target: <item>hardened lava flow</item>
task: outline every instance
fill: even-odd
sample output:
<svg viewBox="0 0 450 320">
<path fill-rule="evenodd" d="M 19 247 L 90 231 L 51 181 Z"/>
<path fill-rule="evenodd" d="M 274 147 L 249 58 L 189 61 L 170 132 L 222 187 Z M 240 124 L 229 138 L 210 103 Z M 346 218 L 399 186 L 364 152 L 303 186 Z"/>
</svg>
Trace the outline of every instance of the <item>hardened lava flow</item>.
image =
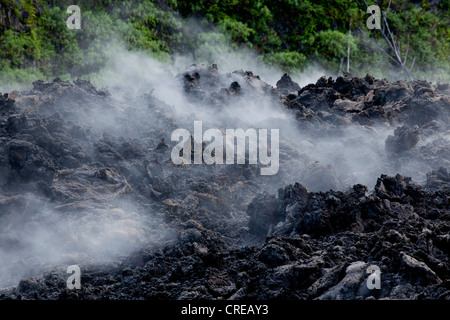
<svg viewBox="0 0 450 320">
<path fill-rule="evenodd" d="M 272 87 L 250 71 L 220 73 L 217 65 L 194 64 L 184 73 L 174 75 L 167 85 L 167 99 L 149 83 L 142 84 L 142 91 L 129 91 L 125 84 L 99 89 L 87 81 L 34 81 L 33 88 L 0 94 L 0 289 L 0 299 L 351 299 L 450 299 L 449 276 L 450 208 L 450 85 L 420 81 L 391 83 L 368 76 L 361 78 L 346 74 L 335 79 L 323 77 L 302 88 L 286 74 Z M 201 121 L 206 129 L 279 129 L 279 168 L 275 175 L 259 175 L 264 163 L 250 163 L 248 158 L 241 164 L 173 163 L 170 154 L 177 143 L 171 140 L 172 133 L 180 127 L 192 132 L 194 121 Z M 79 265 L 81 272 L 81 289 L 67 289 L 68 265 Z M 367 270 L 374 266 L 380 269 L 380 286 L 370 289 Z M 202 141 L 201 147 L 206 149 L 209 142 Z"/>
</svg>

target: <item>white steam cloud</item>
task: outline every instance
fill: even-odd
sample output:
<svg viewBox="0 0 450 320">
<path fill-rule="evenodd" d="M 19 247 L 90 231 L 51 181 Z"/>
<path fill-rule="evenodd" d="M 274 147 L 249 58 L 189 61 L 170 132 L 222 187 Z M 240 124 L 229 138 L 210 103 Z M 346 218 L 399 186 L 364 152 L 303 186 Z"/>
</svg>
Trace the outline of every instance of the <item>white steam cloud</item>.
<svg viewBox="0 0 450 320">
<path fill-rule="evenodd" d="M 154 128 L 163 133 L 169 144 L 171 132 L 157 125 L 158 114 L 152 114 L 145 96 L 150 94 L 167 105 L 167 112 L 177 127 L 186 128 L 192 132 L 192 125 L 195 120 L 202 121 L 205 130 L 209 128 L 230 129 L 280 129 L 280 171 L 278 175 L 261 180 L 267 190 L 273 192 L 285 185 L 299 181 L 311 191 L 325 191 L 330 188 L 341 189 L 360 183 L 372 188 L 381 173 L 388 173 L 384 144 L 385 138 L 395 130 L 389 127 L 372 128 L 356 126 L 320 137 L 312 137 L 293 116 L 268 96 L 262 94 L 235 100 L 223 110 L 218 110 L 208 105 L 190 102 L 187 98 L 181 82 L 175 76 L 187 70 L 193 62 L 192 56 L 175 56 L 172 64 L 165 64 L 141 53 L 129 52 L 115 45 L 107 69 L 100 73 L 94 82 L 96 86 L 108 88 L 114 102 L 105 113 L 102 105 L 86 114 L 79 114 L 78 122 L 93 129 L 98 138 L 106 132 L 125 139 L 146 141 L 152 133 L 140 132 L 138 124 L 134 127 L 129 124 L 147 121 L 154 124 Z M 116 203 L 103 202 L 94 207 L 81 208 L 77 198 L 64 207 L 57 207 L 32 195 L 23 195 L 17 199 L 17 210 L 0 213 L 0 287 L 16 285 L 18 280 L 29 273 L 54 264 L 80 264 L 102 262 L 146 245 L 157 245 L 161 240 L 173 237 L 174 231 L 157 218 L 158 213 L 123 200 Z M 263 65 L 257 55 L 247 50 L 232 50 L 220 39 L 217 50 L 210 52 L 210 57 L 218 66 L 221 74 L 229 72 L 228 85 L 236 80 L 245 90 L 246 82 L 243 76 L 231 71 L 237 70 L 252 71 L 264 81 L 274 86 L 284 72 Z M 291 75 L 301 86 L 315 82 L 320 76 L 328 74 L 323 70 L 311 67 L 305 73 Z M 182 177 L 184 168 L 174 168 Z M 256 82 L 251 85 L 255 91 L 261 83 Z M 139 117 L 147 113 L 145 120 Z M 129 168 L 133 167 L 133 163 L 128 163 Z"/>
<path fill-rule="evenodd" d="M 102 263 L 129 253 L 144 246 L 155 246 L 162 240 L 171 238 L 174 233 L 150 212 L 144 212 L 128 201 L 123 200 L 107 204 L 102 204 L 98 209 L 93 207 L 70 209 L 71 206 L 60 208 L 31 194 L 27 194 L 16 198 L 18 204 L 8 212 L 4 212 L 0 217 L 0 288 L 17 284 L 22 277 L 38 272 L 45 268 L 60 264 L 66 265 L 77 264 Z"/>
</svg>

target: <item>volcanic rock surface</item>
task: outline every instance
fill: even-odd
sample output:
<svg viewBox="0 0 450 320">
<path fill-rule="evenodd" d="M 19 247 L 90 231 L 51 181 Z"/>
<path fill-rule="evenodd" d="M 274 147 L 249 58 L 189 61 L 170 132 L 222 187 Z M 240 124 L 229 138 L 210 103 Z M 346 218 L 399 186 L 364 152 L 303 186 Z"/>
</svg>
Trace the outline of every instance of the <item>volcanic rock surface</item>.
<svg viewBox="0 0 450 320">
<path fill-rule="evenodd" d="M 206 165 L 175 165 L 171 160 L 171 133 L 178 128 L 189 128 L 198 115 L 179 117 L 177 108 L 155 97 L 150 89 L 144 94 L 123 93 L 120 88 L 98 89 L 87 81 L 34 81 L 32 89 L 0 93 L 0 299 L 320 299 L 450 299 L 449 274 L 450 204 L 450 85 L 420 81 L 391 83 L 371 77 L 359 78 L 348 75 L 335 79 L 323 77 L 302 88 L 285 73 L 274 88 L 248 70 L 222 74 L 216 65 L 195 64 L 185 72 L 174 77 L 173 86 L 180 89 L 187 106 L 198 106 L 215 115 L 203 122 L 217 128 L 267 128 L 268 123 L 280 130 L 280 170 L 275 176 L 260 176 L 260 164 Z M 81 270 L 81 289 L 71 291 L 66 287 L 67 265 L 78 264 Z M 381 270 L 380 289 L 369 289 L 367 268 L 374 265 Z M 265 115 L 270 111 L 276 116 L 251 122 L 244 115 L 255 108 Z M 359 177 L 372 182 L 368 187 L 358 181 Z M 336 142 L 344 145 L 329 152 Z"/>
</svg>

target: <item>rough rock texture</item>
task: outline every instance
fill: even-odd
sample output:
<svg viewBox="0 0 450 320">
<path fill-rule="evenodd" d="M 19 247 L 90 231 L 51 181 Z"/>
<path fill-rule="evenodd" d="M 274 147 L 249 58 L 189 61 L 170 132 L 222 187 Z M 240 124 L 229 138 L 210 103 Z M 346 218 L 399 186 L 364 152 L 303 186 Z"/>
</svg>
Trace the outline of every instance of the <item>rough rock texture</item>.
<svg viewBox="0 0 450 320">
<path fill-rule="evenodd" d="M 401 153 L 407 151 L 411 149 L 418 143 L 419 139 L 418 127 L 417 125 L 412 128 L 410 128 L 407 126 L 398 127 L 394 132 L 394 136 L 388 136 L 385 142 L 387 152 Z"/>
<path fill-rule="evenodd" d="M 0 256 L 9 262 L 0 267 L 0 299 L 327 299 L 450 299 L 449 277 L 450 201 L 449 149 L 450 85 L 435 85 L 422 81 L 389 83 L 369 76 L 362 78 L 347 76 L 334 79 L 323 77 L 302 89 L 285 74 L 274 88 L 249 71 L 220 74 L 216 65 L 208 66 L 198 64 L 176 77 L 190 103 L 205 105 L 217 114 L 229 114 L 233 103 L 249 104 L 263 97 L 276 105 L 280 113 L 294 119 L 304 137 L 345 137 L 344 130 L 358 128 L 381 141 L 386 153 L 375 161 L 374 154 L 359 155 L 390 172 L 378 175 L 375 185 L 349 184 L 339 173 L 359 170 L 338 159 L 333 165 L 315 162 L 308 151 L 315 140 L 299 142 L 302 147 L 283 141 L 280 146 L 280 173 L 272 177 L 259 177 L 258 166 L 246 164 L 227 166 L 187 165 L 175 166 L 170 159 L 172 131 L 182 125 L 172 108 L 150 94 L 141 96 L 123 95 L 120 99 L 112 92 L 96 88 L 86 81 L 35 81 L 31 90 L 15 91 L 0 96 Z M 66 289 L 66 267 L 77 263 L 81 269 L 81 290 Z M 411 164 L 417 165 L 425 178 L 422 185 L 398 173 Z M 381 272 L 379 289 L 368 289 L 369 266 L 378 266 Z M 390 131 L 387 137 L 379 134 L 380 127 Z M 234 127 L 240 124 L 235 118 L 227 118 Z M 35 248 L 42 256 L 30 254 L 29 248 Z"/>
<path fill-rule="evenodd" d="M 291 92 L 295 94 L 296 92 L 300 90 L 300 87 L 296 82 L 292 81 L 291 77 L 287 74 L 284 74 L 281 78 L 276 84 L 277 91 L 281 94 L 287 95 L 291 93 Z"/>
</svg>

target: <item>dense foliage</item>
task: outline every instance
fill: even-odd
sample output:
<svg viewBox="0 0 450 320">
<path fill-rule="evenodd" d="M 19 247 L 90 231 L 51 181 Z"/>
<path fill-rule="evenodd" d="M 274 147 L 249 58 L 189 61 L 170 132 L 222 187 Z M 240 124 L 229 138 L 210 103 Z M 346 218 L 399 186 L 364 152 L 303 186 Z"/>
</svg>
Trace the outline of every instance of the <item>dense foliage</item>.
<svg viewBox="0 0 450 320">
<path fill-rule="evenodd" d="M 146 52 L 163 61 L 170 61 L 174 54 L 193 54 L 195 59 L 211 63 L 214 56 L 226 45 L 234 50 L 250 49 L 256 52 L 264 63 L 292 72 L 300 72 L 312 63 L 321 66 L 333 76 L 346 69 L 348 53 L 350 60 L 350 72 L 363 75 L 367 73 L 391 79 L 404 77 L 397 65 L 385 54 L 394 55 L 378 29 L 370 30 L 366 27 L 367 14 L 365 1 L 338 0 L 327 1 L 273 0 L 194 0 L 190 1 L 164 0 L 121 1 L 117 0 L 0 0 L 0 83 L 11 82 L 28 82 L 36 78 L 89 76 L 105 66 L 107 55 L 113 53 L 116 44 L 120 43 L 130 50 Z M 388 10 L 389 1 L 377 1 L 381 9 L 387 12 L 387 21 L 409 67 L 413 64 L 412 74 L 417 78 L 426 78 L 433 81 L 450 81 L 449 43 L 450 29 L 449 1 L 393 1 Z M 66 19 L 71 15 L 65 11 L 71 4 L 77 4 L 82 9 L 82 30 L 67 29 Z"/>
</svg>

